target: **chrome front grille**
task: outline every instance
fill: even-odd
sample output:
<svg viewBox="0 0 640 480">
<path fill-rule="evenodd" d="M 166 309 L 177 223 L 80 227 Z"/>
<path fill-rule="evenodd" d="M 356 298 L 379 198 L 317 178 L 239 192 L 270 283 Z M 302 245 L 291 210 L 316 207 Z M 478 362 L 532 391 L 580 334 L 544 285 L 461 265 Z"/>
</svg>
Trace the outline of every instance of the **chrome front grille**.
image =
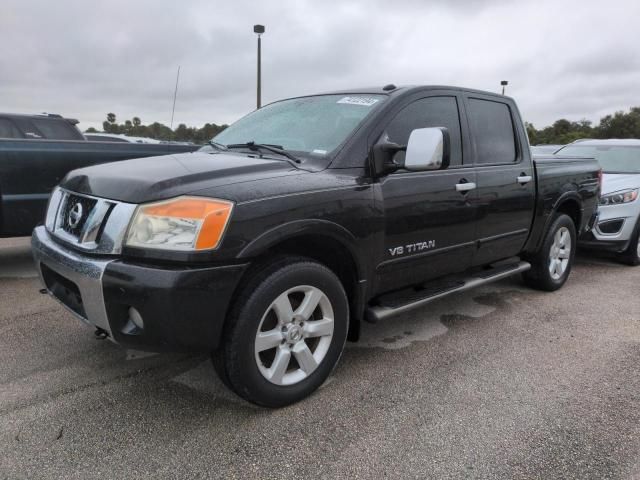
<svg viewBox="0 0 640 480">
<path fill-rule="evenodd" d="M 77 193 L 58 188 L 52 194 L 47 214 L 46 227 L 58 239 L 76 248 L 102 254 L 117 254 L 121 252 L 123 240 L 130 220 L 135 210 L 136 205 Z"/>
</svg>

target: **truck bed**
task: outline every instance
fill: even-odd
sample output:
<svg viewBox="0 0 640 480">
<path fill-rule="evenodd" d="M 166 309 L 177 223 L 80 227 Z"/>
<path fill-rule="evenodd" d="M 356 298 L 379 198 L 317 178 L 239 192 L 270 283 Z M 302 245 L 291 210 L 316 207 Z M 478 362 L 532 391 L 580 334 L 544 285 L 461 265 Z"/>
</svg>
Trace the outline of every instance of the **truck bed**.
<svg viewBox="0 0 640 480">
<path fill-rule="evenodd" d="M 539 245 L 555 207 L 566 199 L 575 199 L 576 211 L 568 212 L 576 216 L 579 236 L 589 229 L 594 218 L 593 214 L 584 214 L 585 211 L 596 212 L 597 208 L 601 167 L 594 158 L 584 157 L 557 157 L 552 155 L 534 156 L 533 161 L 537 179 L 536 203 L 531 232 L 524 251 L 531 252 L 536 251 Z"/>
</svg>

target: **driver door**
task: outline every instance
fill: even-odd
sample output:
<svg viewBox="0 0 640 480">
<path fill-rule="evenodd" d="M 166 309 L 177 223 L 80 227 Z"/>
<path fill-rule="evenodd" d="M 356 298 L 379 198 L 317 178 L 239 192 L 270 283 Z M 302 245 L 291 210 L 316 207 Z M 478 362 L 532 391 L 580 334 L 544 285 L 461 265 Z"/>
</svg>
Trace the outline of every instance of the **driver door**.
<svg viewBox="0 0 640 480">
<path fill-rule="evenodd" d="M 459 105 L 460 99 L 455 95 L 437 95 L 418 99 L 405 106 L 388 124 L 383 135 L 387 135 L 391 142 L 406 145 L 411 131 L 418 128 L 433 127 L 444 127 L 448 129 L 451 147 L 450 164 L 449 168 L 442 170 L 411 172 L 402 169 L 381 178 L 380 185 L 384 208 L 385 229 L 384 250 L 381 261 L 377 267 L 378 292 L 383 292 L 421 283 L 445 275 L 463 271 L 470 267 L 475 249 L 477 212 L 475 184 L 476 176 L 473 166 L 466 164 L 463 152 L 467 151 L 468 146 L 462 137 Z"/>
</svg>

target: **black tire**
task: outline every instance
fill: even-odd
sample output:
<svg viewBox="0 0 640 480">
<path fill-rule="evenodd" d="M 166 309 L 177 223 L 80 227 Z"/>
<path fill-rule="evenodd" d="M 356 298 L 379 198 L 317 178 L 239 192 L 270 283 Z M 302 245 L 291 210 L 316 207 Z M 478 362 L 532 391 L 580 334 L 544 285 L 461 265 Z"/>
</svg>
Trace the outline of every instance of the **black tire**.
<svg viewBox="0 0 640 480">
<path fill-rule="evenodd" d="M 556 214 L 545 236 L 541 249 L 533 256 L 528 259 L 532 265 L 531 269 L 523 274 L 523 278 L 526 284 L 531 287 L 539 290 L 548 291 L 555 291 L 563 286 L 570 274 L 575 255 L 576 247 L 576 228 L 572 219 L 567 214 Z M 563 229 L 569 232 L 570 238 L 570 244 L 571 248 L 566 266 L 560 275 L 558 271 L 553 274 L 550 270 L 552 250 L 557 233 Z"/>
<path fill-rule="evenodd" d="M 636 224 L 628 247 L 623 253 L 619 254 L 620 260 L 624 263 L 631 266 L 636 266 L 640 264 L 640 219 Z"/>
<path fill-rule="evenodd" d="M 285 406 L 299 401 L 313 393 L 329 376 L 337 364 L 344 348 L 348 331 L 349 311 L 347 296 L 340 281 L 332 271 L 323 265 L 303 257 L 281 257 L 252 271 L 249 282 L 243 285 L 227 318 L 220 348 L 212 354 L 214 367 L 224 383 L 239 396 L 252 403 L 271 408 Z M 324 294 L 324 301 L 328 301 L 333 315 L 333 331 L 324 341 L 326 352 L 315 368 L 303 379 L 295 383 L 287 385 L 272 383 L 262 372 L 268 366 L 259 362 L 256 346 L 256 336 L 264 318 L 275 313 L 271 304 L 284 293 L 290 290 L 303 287 L 317 290 Z M 290 347 L 290 358 L 296 360 L 288 364 L 295 373 L 304 370 L 288 340 L 283 340 L 283 348 Z M 319 342 L 309 346 L 310 352 L 318 348 L 321 336 L 310 339 L 303 338 L 302 342 Z M 273 348 L 274 357 L 271 361 L 275 363 L 275 356 L 279 350 L 279 346 Z M 293 307 L 294 314 L 300 310 Z M 319 307 L 327 303 L 318 303 Z M 292 306 L 296 299 L 291 299 Z M 318 315 L 317 309 L 313 315 Z M 277 326 L 271 332 L 281 327 Z"/>
</svg>

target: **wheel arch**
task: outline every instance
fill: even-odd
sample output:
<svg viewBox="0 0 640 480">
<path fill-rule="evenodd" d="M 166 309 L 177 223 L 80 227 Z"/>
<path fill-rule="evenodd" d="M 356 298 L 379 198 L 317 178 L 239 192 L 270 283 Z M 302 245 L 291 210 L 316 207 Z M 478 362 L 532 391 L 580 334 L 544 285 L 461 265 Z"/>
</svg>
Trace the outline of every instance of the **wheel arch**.
<svg viewBox="0 0 640 480">
<path fill-rule="evenodd" d="M 339 278 L 345 289 L 349 302 L 350 313 L 349 340 L 355 341 L 359 338 L 360 324 L 365 306 L 366 264 L 358 252 L 356 237 L 343 226 L 326 220 L 314 219 L 291 222 L 274 228 L 265 232 L 246 246 L 236 257 L 240 260 L 248 260 L 257 265 L 268 261 L 275 256 L 290 255 L 310 258 L 328 267 Z M 251 275 L 250 270 L 244 275 Z"/>
<path fill-rule="evenodd" d="M 549 218 L 547 228 L 550 224 L 553 213 L 562 213 L 568 215 L 573 220 L 578 236 L 581 229 L 583 211 L 582 210 L 582 202 L 577 192 L 567 192 L 558 199 L 553 207 L 552 214 Z"/>
<path fill-rule="evenodd" d="M 545 236 L 551 226 L 556 214 L 561 213 L 566 214 L 571 218 L 574 223 L 577 235 L 579 236 L 581 228 L 582 216 L 582 200 L 576 191 L 569 191 L 562 194 L 551 204 L 547 204 L 544 209 L 542 228 L 536 231 L 525 247 L 525 251 L 527 256 L 533 255 L 541 249 Z"/>
</svg>

